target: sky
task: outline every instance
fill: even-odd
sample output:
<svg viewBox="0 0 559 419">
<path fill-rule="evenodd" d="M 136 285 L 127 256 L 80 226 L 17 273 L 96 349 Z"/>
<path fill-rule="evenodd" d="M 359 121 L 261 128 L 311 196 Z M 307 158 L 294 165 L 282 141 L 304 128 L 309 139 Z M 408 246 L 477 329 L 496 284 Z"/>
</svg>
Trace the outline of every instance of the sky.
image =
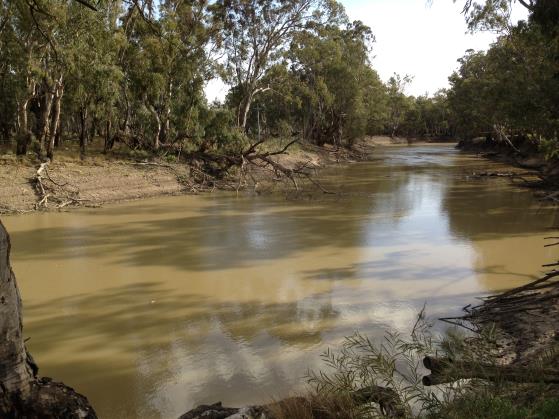
<svg viewBox="0 0 559 419">
<path fill-rule="evenodd" d="M 495 40 L 496 34 L 486 33 L 468 34 L 466 24 L 461 12 L 463 1 L 459 0 L 455 3 L 451 0 L 433 0 L 430 4 L 425 0 L 338 0 L 343 4 L 350 19 L 362 21 L 371 28 L 376 38 L 371 56 L 371 64 L 378 72 L 382 80 L 386 81 L 395 72 L 403 75 L 408 74 L 414 77 L 405 93 L 414 95 L 434 94 L 438 89 L 448 87 L 448 77 L 458 66 L 457 59 L 463 56 L 466 49 L 485 50 Z M 206 87 L 206 94 L 210 102 L 216 98 L 222 100 L 228 89 L 220 80 L 212 80 Z M 513 20 L 518 20 L 526 17 L 524 10 L 520 5 L 513 9 Z"/>
</svg>

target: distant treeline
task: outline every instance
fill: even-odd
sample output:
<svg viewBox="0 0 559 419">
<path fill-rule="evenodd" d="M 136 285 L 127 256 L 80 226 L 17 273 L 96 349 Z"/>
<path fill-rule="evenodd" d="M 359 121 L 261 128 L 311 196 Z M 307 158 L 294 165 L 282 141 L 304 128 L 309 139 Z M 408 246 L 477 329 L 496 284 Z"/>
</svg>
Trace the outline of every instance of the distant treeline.
<svg viewBox="0 0 559 419">
<path fill-rule="evenodd" d="M 496 132 L 501 138 L 516 132 L 548 144 L 556 142 L 559 99 L 557 8 L 555 0 L 521 2 L 530 8 L 530 20 L 512 27 L 505 18 L 511 2 L 488 0 L 487 4 L 467 3 L 464 9 L 472 29 L 500 30 L 502 35 L 487 53 L 469 51 L 460 61 L 460 69 L 450 77 L 451 87 L 430 97 L 405 95 L 405 88 L 412 78 L 395 74 L 387 83 L 382 82 L 368 59 L 375 39 L 370 28 L 359 21 L 350 21 L 339 3 L 332 0 L 162 0 L 100 0 L 92 4 L 84 0 L 6 0 L 0 4 L 0 140 L 13 143 L 18 155 L 33 151 L 40 157 L 52 157 L 62 142 L 78 142 L 82 156 L 93 137 L 103 137 L 106 152 L 118 141 L 134 148 L 236 153 L 261 138 L 299 138 L 320 145 L 327 143 L 351 146 L 356 138 L 376 134 L 435 138 L 476 136 L 481 132 Z M 208 103 L 204 95 L 204 83 L 218 76 L 231 86 L 224 103 Z"/>
</svg>

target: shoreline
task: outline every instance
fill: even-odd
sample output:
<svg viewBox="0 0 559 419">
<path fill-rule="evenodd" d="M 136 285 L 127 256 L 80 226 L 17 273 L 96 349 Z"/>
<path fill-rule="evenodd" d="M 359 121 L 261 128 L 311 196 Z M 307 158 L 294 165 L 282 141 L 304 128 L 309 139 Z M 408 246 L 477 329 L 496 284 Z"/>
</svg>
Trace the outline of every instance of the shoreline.
<svg viewBox="0 0 559 419">
<path fill-rule="evenodd" d="M 0 156 L 0 215 L 16 214 L 51 211 L 66 211 L 77 208 L 93 207 L 163 196 L 174 196 L 195 194 L 217 190 L 241 190 L 251 187 L 272 188 L 282 182 L 265 172 L 256 169 L 251 172 L 251 185 L 239 186 L 239 180 L 235 173 L 226 178 L 214 183 L 212 187 L 201 187 L 197 178 L 202 172 L 191 162 L 170 162 L 160 158 L 142 159 L 108 157 L 97 155 L 90 157 L 84 161 L 74 158 L 56 160 L 48 164 L 46 172 L 41 177 L 42 181 L 51 188 L 44 206 L 41 201 L 45 197 L 38 191 L 37 178 L 40 163 L 32 159 L 21 159 L 11 155 Z M 377 147 L 400 146 L 408 143 L 405 139 L 391 139 L 387 137 L 371 137 L 357 141 L 352 149 L 336 148 L 328 145 L 321 147 L 306 143 L 273 158 L 288 169 L 294 169 L 303 165 L 314 170 L 341 164 L 348 164 L 369 160 Z M 57 202 L 50 205 L 48 199 Z"/>
</svg>

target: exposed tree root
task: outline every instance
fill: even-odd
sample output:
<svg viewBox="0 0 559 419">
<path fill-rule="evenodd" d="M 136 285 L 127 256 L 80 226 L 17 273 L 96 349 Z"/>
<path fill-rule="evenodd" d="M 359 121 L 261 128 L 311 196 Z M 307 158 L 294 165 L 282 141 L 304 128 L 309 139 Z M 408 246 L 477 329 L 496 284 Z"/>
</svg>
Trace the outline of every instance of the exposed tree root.
<svg viewBox="0 0 559 419">
<path fill-rule="evenodd" d="M 43 377 L 41 378 L 36 378 L 31 384 L 29 393 L 25 395 L 19 392 L 4 392 L 0 387 L 0 411 L 2 419 L 56 419 L 60 418 L 77 419 L 96 419 L 97 417 L 93 409 L 86 398 L 78 393 L 73 389 L 61 383 L 52 381 L 50 378 Z"/>
<path fill-rule="evenodd" d="M 531 365 L 542 356 L 546 357 L 551 349 L 552 353 L 556 347 L 556 341 L 559 336 L 559 269 L 559 262 L 545 264 L 543 268 L 553 268 L 539 278 L 527 284 L 502 293 L 485 297 L 479 305 L 464 307 L 465 314 L 460 316 L 441 318 L 445 322 L 465 328 L 479 334 L 485 329 L 493 329 L 497 334 L 496 344 L 499 354 L 505 364 Z M 547 237 L 555 241 L 546 246 L 557 246 L 559 237 Z"/>
</svg>

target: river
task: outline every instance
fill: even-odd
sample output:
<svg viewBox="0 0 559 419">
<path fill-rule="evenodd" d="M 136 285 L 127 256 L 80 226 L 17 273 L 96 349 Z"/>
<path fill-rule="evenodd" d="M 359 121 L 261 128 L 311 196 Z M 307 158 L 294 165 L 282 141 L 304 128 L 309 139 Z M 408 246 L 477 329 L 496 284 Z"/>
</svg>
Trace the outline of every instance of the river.
<svg viewBox="0 0 559 419">
<path fill-rule="evenodd" d="M 319 174 L 325 187 L 340 192 L 334 196 L 314 193 L 238 196 L 223 192 L 193 196 L 167 197 L 62 213 L 43 213 L 3 217 L 12 238 L 12 260 L 24 301 L 24 333 L 42 374 L 65 382 L 89 398 L 101 418 L 175 418 L 199 403 L 221 401 L 230 406 L 269 401 L 301 388 L 307 370 L 321 368 L 319 354 L 357 329 L 377 339 L 389 328 L 407 333 L 424 303 L 431 318 L 455 313 L 481 295 L 519 285 L 539 275 L 541 265 L 558 256 L 555 248 L 544 249 L 544 237 L 557 222 L 555 210 L 535 200 L 530 191 L 512 186 L 508 179 L 474 179 L 468 176 L 474 170 L 506 170 L 500 165 L 461 154 L 448 145 L 379 148 L 373 161 L 328 169 Z"/>
</svg>

